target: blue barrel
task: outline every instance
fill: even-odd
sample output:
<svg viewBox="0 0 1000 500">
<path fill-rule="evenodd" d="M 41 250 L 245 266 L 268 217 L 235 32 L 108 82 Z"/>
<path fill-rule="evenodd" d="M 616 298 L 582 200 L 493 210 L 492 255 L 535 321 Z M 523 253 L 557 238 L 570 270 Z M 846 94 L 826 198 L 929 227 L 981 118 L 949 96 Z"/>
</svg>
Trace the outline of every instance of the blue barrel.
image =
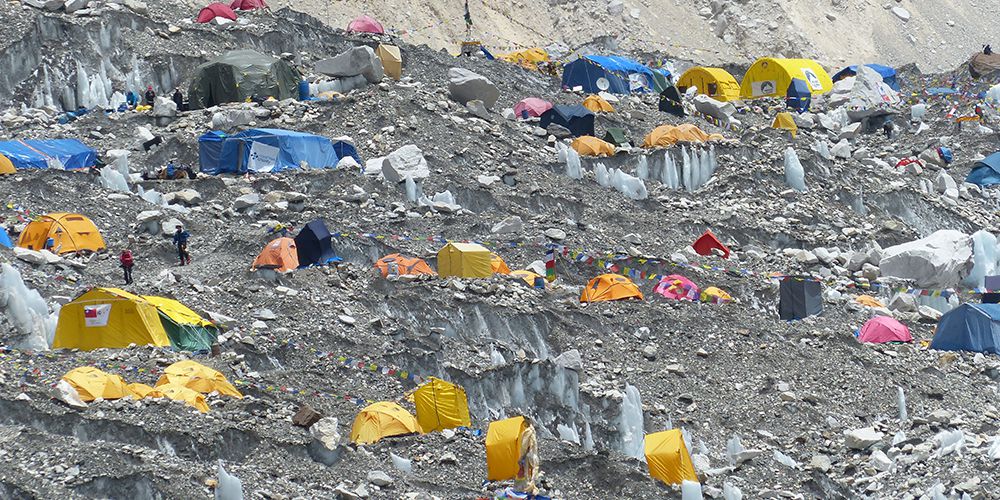
<svg viewBox="0 0 1000 500">
<path fill-rule="evenodd" d="M 308 81 L 304 80 L 299 82 L 298 90 L 299 88 L 299 100 L 309 100 L 310 96 L 310 87 Z"/>
</svg>

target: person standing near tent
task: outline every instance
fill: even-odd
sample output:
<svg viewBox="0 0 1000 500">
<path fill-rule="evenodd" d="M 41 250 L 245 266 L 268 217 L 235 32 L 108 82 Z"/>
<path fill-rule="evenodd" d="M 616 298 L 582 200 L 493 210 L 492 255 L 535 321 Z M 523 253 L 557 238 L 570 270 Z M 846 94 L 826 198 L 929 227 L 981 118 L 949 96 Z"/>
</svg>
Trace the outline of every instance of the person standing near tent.
<svg viewBox="0 0 1000 500">
<path fill-rule="evenodd" d="M 132 90 L 128 90 L 126 94 L 126 102 L 128 109 L 134 109 L 139 103 L 139 97 L 137 93 Z"/>
<path fill-rule="evenodd" d="M 132 275 L 132 271 L 134 264 L 134 258 L 132 252 L 127 248 L 122 250 L 119 260 L 122 268 L 123 268 L 125 284 L 128 285 L 132 284 L 133 280 Z"/>
<path fill-rule="evenodd" d="M 155 101 L 156 95 L 153 89 L 152 85 L 148 85 L 145 94 L 145 103 L 150 106 L 153 106 Z"/>
<path fill-rule="evenodd" d="M 177 248 L 180 265 L 189 265 L 191 260 L 188 250 L 188 241 L 190 236 L 189 232 L 185 231 L 182 226 L 178 225 L 173 237 L 173 242 Z"/>
<path fill-rule="evenodd" d="M 183 95 L 179 88 L 175 88 L 172 98 L 173 102 L 175 103 L 178 111 L 183 111 Z"/>
</svg>

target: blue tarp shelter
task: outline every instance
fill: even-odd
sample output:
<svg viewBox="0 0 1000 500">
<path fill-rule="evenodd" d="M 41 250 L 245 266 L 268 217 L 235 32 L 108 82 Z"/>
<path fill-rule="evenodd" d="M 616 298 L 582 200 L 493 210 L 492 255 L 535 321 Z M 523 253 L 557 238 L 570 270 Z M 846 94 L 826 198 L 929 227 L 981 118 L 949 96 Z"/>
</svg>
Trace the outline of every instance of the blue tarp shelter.
<svg viewBox="0 0 1000 500">
<path fill-rule="evenodd" d="M 878 64 L 866 64 L 866 66 L 876 71 L 882 76 L 884 82 L 894 90 L 898 92 L 900 91 L 896 70 L 890 67 Z M 832 80 L 836 82 L 848 77 L 856 76 L 858 65 L 851 65 L 841 70 L 832 76 Z"/>
<path fill-rule="evenodd" d="M 786 102 L 789 107 L 794 109 L 800 113 L 808 110 L 811 104 L 812 91 L 806 81 L 798 78 L 793 78 L 786 92 Z"/>
<path fill-rule="evenodd" d="M 939 322 L 933 339 L 929 348 L 938 350 L 961 351 L 1000 354 L 1000 304 L 981 304 L 965 303 L 943 315 Z"/>
<path fill-rule="evenodd" d="M 13 243 L 8 234 L 5 228 L 0 227 L 0 246 L 8 248 L 13 248 Z"/>
<path fill-rule="evenodd" d="M 0 141 L 0 153 L 7 157 L 17 169 L 41 168 L 62 168 L 69 170 L 87 168 L 95 165 L 97 157 L 97 152 L 76 139 L 30 139 L 26 140 Z"/>
<path fill-rule="evenodd" d="M 341 159 L 351 155 L 360 165 L 361 161 L 354 146 L 344 141 L 333 141 L 328 138 L 307 133 L 278 129 L 250 129 L 230 136 L 217 132 L 210 132 L 199 137 L 199 159 L 201 172 L 216 175 L 222 173 L 244 173 L 248 171 L 263 172 L 277 172 L 299 168 L 301 162 L 305 162 L 311 168 L 334 168 Z"/>
<path fill-rule="evenodd" d="M 965 182 L 976 184 L 980 186 L 990 186 L 1000 184 L 1000 152 L 997 152 L 976 163 L 965 180 Z"/>
<path fill-rule="evenodd" d="M 562 126 L 566 128 L 576 137 L 587 135 L 594 136 L 594 125 L 595 117 L 594 113 L 581 105 L 555 105 L 540 116 L 540 127 L 545 128 L 554 123 Z"/>
<path fill-rule="evenodd" d="M 663 77 L 663 72 L 654 75 L 654 71 L 647 67 L 633 60 L 618 56 L 607 56 L 585 55 L 564 66 L 562 83 L 563 87 L 570 88 L 581 86 L 586 93 L 596 93 L 602 90 L 597 85 L 598 79 L 605 78 L 610 83 L 607 92 L 615 94 L 629 94 L 635 92 L 659 92 L 657 81 Z"/>
</svg>

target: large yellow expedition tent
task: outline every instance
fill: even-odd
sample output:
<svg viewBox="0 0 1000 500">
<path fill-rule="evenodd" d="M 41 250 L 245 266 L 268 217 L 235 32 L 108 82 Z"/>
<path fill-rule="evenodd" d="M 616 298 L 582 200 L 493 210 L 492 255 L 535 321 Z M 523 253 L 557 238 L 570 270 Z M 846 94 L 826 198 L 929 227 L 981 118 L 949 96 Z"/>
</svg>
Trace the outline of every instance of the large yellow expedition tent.
<svg viewBox="0 0 1000 500">
<path fill-rule="evenodd" d="M 351 431 L 351 441 L 360 444 L 367 444 L 374 443 L 385 437 L 421 433 L 421 427 L 415 418 L 403 408 L 396 403 L 383 401 L 375 403 L 366 407 L 359 412 L 353 423 Z"/>
<path fill-rule="evenodd" d="M 615 152 L 615 146 L 607 142 L 592 136 L 582 136 L 577 138 L 571 143 L 571 147 L 581 156 L 614 156 Z"/>
<path fill-rule="evenodd" d="M 678 90 L 683 94 L 689 87 L 696 87 L 699 94 L 704 94 L 723 102 L 738 100 L 740 96 L 740 83 L 728 72 L 721 68 L 697 66 L 689 69 L 683 73 L 677 83 Z"/>
<path fill-rule="evenodd" d="M 397 81 L 401 79 L 402 67 L 401 53 L 399 47 L 394 45 L 380 44 L 376 50 L 377 57 L 381 60 L 385 74 Z"/>
<path fill-rule="evenodd" d="M 414 393 L 414 403 L 416 407 L 416 416 L 421 429 L 426 433 L 459 427 L 471 427 L 471 422 L 465 390 L 459 386 L 431 376 L 428 381 L 419 387 Z"/>
<path fill-rule="evenodd" d="M 709 134 L 703 131 L 695 125 L 691 124 L 682 124 L 677 126 L 669 125 L 661 125 L 650 132 L 644 139 L 643 148 L 668 147 L 680 142 L 703 142 L 726 139 L 720 134 Z"/>
<path fill-rule="evenodd" d="M 742 81 L 740 93 L 742 98 L 748 99 L 777 96 L 784 97 L 793 79 L 799 79 L 805 81 L 813 95 L 823 94 L 832 90 L 833 84 L 832 80 L 826 71 L 815 61 L 807 59 L 780 59 L 767 57 L 759 59 L 749 68 Z"/>
<path fill-rule="evenodd" d="M 644 451 L 649 471 L 651 476 L 668 484 L 681 484 L 684 480 L 699 482 L 697 477 L 692 460 L 684 442 L 681 429 L 672 429 L 666 431 L 645 435 Z"/>
<path fill-rule="evenodd" d="M 615 111 L 612 105 L 604 98 L 596 94 L 592 94 L 583 100 L 582 105 L 589 110 L 596 113 L 611 113 Z"/>
<path fill-rule="evenodd" d="M 514 52 L 500 56 L 501 60 L 520 65 L 528 69 L 536 70 L 538 63 L 550 61 L 549 54 L 542 48 L 537 47 Z"/>
<path fill-rule="evenodd" d="M 41 250 L 46 247 L 46 243 L 51 237 L 53 241 L 50 250 L 54 253 L 61 254 L 84 251 L 90 251 L 95 252 L 106 248 L 104 240 L 95 224 L 88 218 L 80 214 L 66 213 L 51 213 L 42 216 L 28 224 L 20 236 L 18 242 L 19 247 L 35 250 Z"/>
<path fill-rule="evenodd" d="M 489 278 L 493 273 L 491 252 L 481 245 L 472 243 L 448 243 L 437 253 L 438 276 L 445 277 L 453 276 L 465 278 Z"/>
<path fill-rule="evenodd" d="M 491 422 L 488 427 L 485 444 L 487 467 L 487 479 L 491 481 L 501 481 L 517 478 L 520 469 L 519 462 L 522 456 L 535 450 L 524 449 L 524 435 L 529 426 L 528 422 L 522 415 L 512 418 Z"/>
<path fill-rule="evenodd" d="M 592 279 L 582 291 L 580 301 L 582 303 L 622 300 L 632 298 L 640 300 L 644 299 L 643 295 L 637 286 L 628 278 L 624 276 L 609 273 L 601 275 Z"/>
<path fill-rule="evenodd" d="M 133 343 L 139 345 L 171 346 L 183 350 L 206 350 L 216 341 L 217 330 L 215 326 L 175 300 L 159 297 L 141 297 L 116 288 L 93 288 L 61 308 L 52 348 L 75 348 L 87 351 L 99 348 L 124 348 Z"/>
</svg>

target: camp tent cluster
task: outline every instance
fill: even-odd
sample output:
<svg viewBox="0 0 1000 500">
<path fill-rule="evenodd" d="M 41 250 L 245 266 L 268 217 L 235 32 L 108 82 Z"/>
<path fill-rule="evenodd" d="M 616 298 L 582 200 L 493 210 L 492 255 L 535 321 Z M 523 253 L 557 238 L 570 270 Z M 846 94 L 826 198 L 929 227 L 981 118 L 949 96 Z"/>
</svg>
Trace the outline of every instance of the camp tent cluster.
<svg viewBox="0 0 1000 500">
<path fill-rule="evenodd" d="M 322 219 L 316 219 L 306 224 L 294 238 L 288 237 L 278 237 L 268 243 L 260 252 L 251 265 L 251 270 L 265 269 L 283 273 L 310 266 L 324 265 L 341 260 L 336 255 L 332 245 L 332 235 Z"/>
<path fill-rule="evenodd" d="M 0 141 L 0 172 L 11 173 L 11 169 L 45 169 L 74 170 L 92 167 L 96 164 L 97 152 L 76 139 L 23 139 L 25 140 Z"/>
<path fill-rule="evenodd" d="M 359 444 L 372 444 L 389 437 L 435 432 L 462 427 L 471 427 L 471 422 L 465 390 L 459 386 L 438 378 L 431 377 L 414 391 L 411 398 L 416 410 L 416 417 L 397 403 L 386 401 L 372 403 L 361 410 L 356 416 L 352 424 L 350 437 L 352 442 Z"/>
</svg>

